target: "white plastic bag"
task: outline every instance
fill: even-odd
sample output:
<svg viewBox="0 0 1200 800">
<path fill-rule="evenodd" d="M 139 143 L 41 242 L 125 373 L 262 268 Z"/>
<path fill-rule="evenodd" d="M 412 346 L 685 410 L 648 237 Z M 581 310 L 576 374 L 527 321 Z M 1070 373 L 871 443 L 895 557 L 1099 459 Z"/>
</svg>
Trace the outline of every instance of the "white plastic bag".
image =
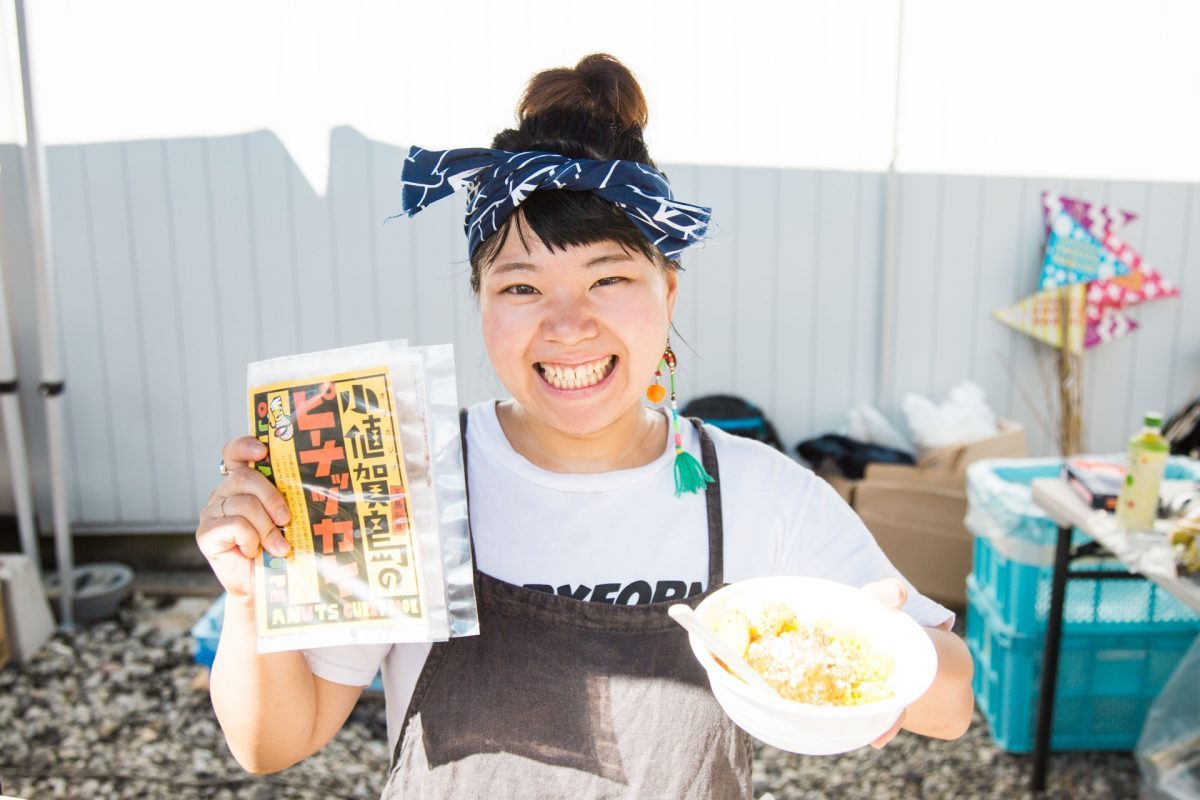
<svg viewBox="0 0 1200 800">
<path fill-rule="evenodd" d="M 931 450 L 950 445 L 961 444 L 996 435 L 998 430 L 994 413 L 987 403 L 983 389 L 970 381 L 965 381 L 951 389 L 945 402 L 939 405 L 925 397 L 909 393 L 901 402 L 916 444 L 923 450 Z"/>
<path fill-rule="evenodd" d="M 1142 797 L 1148 800 L 1193 800 L 1200 797 L 1200 636 L 1183 658 L 1151 707 L 1134 753 L 1142 776 Z"/>
<path fill-rule="evenodd" d="M 882 413 L 872 406 L 860 405 L 848 412 L 847 436 L 861 442 L 879 445 L 904 452 L 914 456 L 916 455 L 914 446 Z"/>
<path fill-rule="evenodd" d="M 478 632 L 452 349 L 451 345 L 411 348 L 400 342 L 381 342 L 252 363 L 247 370 L 251 432 L 270 449 L 268 457 L 256 465 L 284 493 L 292 518 L 284 532 L 293 549 L 285 559 L 264 552 L 255 565 L 259 652 L 354 644 L 437 641 Z"/>
</svg>

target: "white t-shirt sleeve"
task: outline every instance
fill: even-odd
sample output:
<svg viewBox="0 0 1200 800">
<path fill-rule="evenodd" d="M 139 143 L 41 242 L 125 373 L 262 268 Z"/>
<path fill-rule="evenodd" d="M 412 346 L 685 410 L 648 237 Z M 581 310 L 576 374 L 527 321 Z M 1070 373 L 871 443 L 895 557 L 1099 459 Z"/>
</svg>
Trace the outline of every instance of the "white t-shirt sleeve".
<svg viewBox="0 0 1200 800">
<path fill-rule="evenodd" d="M 313 675 L 329 681 L 345 685 L 366 687 L 372 682 L 392 645 L 388 644 L 366 644 L 316 648 L 301 650 Z"/>
<path fill-rule="evenodd" d="M 793 529 L 787 531 L 780 569 L 781 573 L 824 578 L 855 586 L 890 577 L 900 578 L 908 590 L 908 599 L 902 610 L 923 626 L 936 627 L 954 619 L 954 614 L 939 604 L 921 595 L 893 566 L 855 512 L 827 482 L 809 474 L 807 502 L 801 501 L 803 511 L 792 521 Z"/>
</svg>

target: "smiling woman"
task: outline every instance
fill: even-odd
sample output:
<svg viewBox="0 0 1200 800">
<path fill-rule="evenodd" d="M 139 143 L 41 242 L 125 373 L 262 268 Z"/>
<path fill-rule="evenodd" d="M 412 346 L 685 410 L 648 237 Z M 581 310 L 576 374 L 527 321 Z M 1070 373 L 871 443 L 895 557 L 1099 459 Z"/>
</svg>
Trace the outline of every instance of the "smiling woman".
<svg viewBox="0 0 1200 800">
<path fill-rule="evenodd" d="M 518 126 L 496 136 L 492 148 L 434 151 L 412 148 L 404 167 L 404 211 L 411 215 L 460 189 L 470 195 L 465 226 L 487 353 L 512 400 L 477 404 L 462 414 L 480 635 L 426 645 L 355 646 L 258 656 L 253 649 L 252 598 L 231 596 L 212 682 L 213 702 L 235 756 L 255 771 L 279 770 L 323 746 L 340 728 L 362 688 L 383 668 L 393 760 L 384 796 L 455 797 L 744 798 L 752 795 L 749 740 L 722 712 L 668 607 L 680 601 L 695 605 L 728 582 L 770 575 L 809 575 L 870 589 L 885 606 L 902 609 L 924 626 L 939 655 L 938 675 L 928 693 L 908 707 L 876 744 L 881 746 L 901 728 L 951 739 L 964 731 L 971 715 L 970 660 L 963 643 L 946 632 L 953 615 L 904 583 L 851 510 L 828 485 L 772 447 L 729 435 L 644 402 L 648 386 L 676 364 L 667 339 L 681 282 L 677 255 L 705 235 L 709 210 L 677 199 L 648 154 L 641 134 L 649 115 L 633 74 L 611 57 L 593 54 L 579 64 L 534 75 L 518 107 Z M 236 440 L 225 447 L 225 463 L 237 466 L 211 502 L 214 510 L 234 495 L 250 516 L 241 528 L 209 511 L 197 535 L 214 568 L 239 544 L 271 535 L 277 493 L 245 466 L 257 457 L 251 441 Z M 280 737 L 271 711 L 287 704 L 296 731 Z"/>
</svg>

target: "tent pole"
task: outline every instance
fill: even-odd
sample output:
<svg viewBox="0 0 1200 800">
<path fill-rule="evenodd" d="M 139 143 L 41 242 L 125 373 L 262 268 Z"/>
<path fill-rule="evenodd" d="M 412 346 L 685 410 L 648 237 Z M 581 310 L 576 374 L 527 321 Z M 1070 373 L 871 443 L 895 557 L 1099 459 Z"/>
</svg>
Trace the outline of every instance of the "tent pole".
<svg viewBox="0 0 1200 800">
<path fill-rule="evenodd" d="M 42 379 L 40 386 L 44 398 L 47 427 L 47 451 L 51 480 L 52 512 L 56 557 L 60 581 L 60 624 L 66 631 L 75 627 L 74 557 L 67 503 L 67 487 L 64 470 L 65 440 L 63 401 L 64 383 L 59 362 L 53 254 L 47 178 L 45 171 L 45 154 L 37 129 L 25 4 L 24 0 L 15 0 L 15 6 L 26 132 L 25 160 L 27 201 L 30 222 L 35 279 Z"/>
<path fill-rule="evenodd" d="M 41 574 L 41 561 L 33 508 L 33 496 L 18 389 L 18 371 L 13 347 L 11 326 L 5 290 L 5 261 L 0 257 L 0 414 L 3 418 L 3 425 L 14 495 L 19 534 L 23 551 Z"/>
</svg>

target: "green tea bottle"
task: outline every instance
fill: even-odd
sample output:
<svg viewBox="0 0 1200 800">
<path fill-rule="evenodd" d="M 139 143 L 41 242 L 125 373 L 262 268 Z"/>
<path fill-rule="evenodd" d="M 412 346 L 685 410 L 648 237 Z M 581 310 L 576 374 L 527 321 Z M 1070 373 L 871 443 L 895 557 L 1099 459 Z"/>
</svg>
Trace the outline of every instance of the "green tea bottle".
<svg viewBox="0 0 1200 800">
<path fill-rule="evenodd" d="M 1162 414 L 1148 411 L 1144 416 L 1144 426 L 1141 432 L 1130 439 L 1125 479 L 1117 502 L 1116 514 L 1118 521 L 1125 530 L 1142 530 L 1152 528 L 1157 515 L 1161 485 L 1169 452 L 1169 442 L 1161 435 Z"/>
</svg>

